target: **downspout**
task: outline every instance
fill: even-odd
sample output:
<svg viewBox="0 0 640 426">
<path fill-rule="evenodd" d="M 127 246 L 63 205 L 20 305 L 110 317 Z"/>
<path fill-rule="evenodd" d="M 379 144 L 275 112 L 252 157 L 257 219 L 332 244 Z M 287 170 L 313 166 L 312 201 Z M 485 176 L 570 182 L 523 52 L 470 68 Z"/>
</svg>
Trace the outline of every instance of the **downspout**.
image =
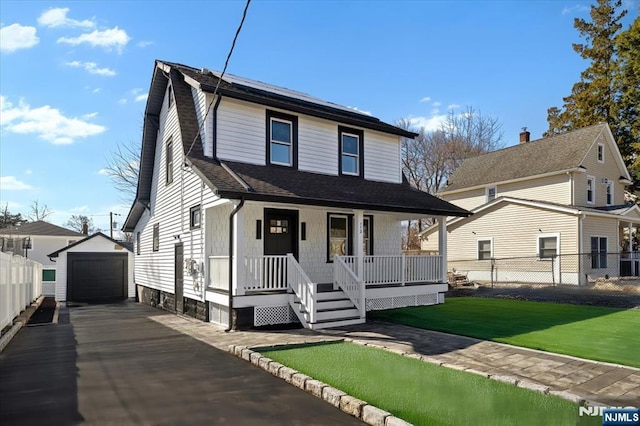
<svg viewBox="0 0 640 426">
<path fill-rule="evenodd" d="M 243 206 L 245 201 L 242 197 L 239 203 L 230 214 L 229 219 L 229 271 L 228 300 L 228 327 L 223 331 L 227 332 L 231 331 L 233 327 L 233 295 L 232 291 L 233 287 L 233 262 L 234 240 L 234 233 L 235 229 L 234 224 L 234 217 Z"/>
</svg>

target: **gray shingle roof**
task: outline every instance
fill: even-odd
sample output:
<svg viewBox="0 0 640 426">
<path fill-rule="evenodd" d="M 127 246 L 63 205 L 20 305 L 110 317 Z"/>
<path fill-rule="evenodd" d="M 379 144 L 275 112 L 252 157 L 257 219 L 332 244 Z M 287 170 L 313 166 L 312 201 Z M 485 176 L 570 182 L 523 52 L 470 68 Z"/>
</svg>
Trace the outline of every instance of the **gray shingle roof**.
<svg viewBox="0 0 640 426">
<path fill-rule="evenodd" d="M 592 145 L 600 134 L 605 130 L 607 124 L 598 124 L 560 135 L 536 140 L 466 159 L 454 172 L 450 178 L 448 184 L 441 192 L 445 193 L 451 191 L 550 173 L 579 167 Z"/>
<path fill-rule="evenodd" d="M 84 234 L 43 221 L 37 221 L 35 222 L 31 222 L 25 223 L 17 227 L 11 227 L 0 229 L 0 234 L 5 235 L 16 235 L 39 236 L 57 236 L 80 237 L 85 237 Z"/>
</svg>

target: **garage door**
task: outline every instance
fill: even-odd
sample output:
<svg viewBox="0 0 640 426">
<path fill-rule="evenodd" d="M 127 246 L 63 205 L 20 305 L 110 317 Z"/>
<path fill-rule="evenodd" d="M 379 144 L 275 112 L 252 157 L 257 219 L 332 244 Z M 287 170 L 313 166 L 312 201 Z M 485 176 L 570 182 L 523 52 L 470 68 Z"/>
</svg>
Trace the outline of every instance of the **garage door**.
<svg viewBox="0 0 640 426">
<path fill-rule="evenodd" d="M 68 253 L 67 262 L 67 300 L 79 302 L 107 302 L 125 299 L 127 295 L 127 284 L 128 257 L 126 253 Z"/>
</svg>

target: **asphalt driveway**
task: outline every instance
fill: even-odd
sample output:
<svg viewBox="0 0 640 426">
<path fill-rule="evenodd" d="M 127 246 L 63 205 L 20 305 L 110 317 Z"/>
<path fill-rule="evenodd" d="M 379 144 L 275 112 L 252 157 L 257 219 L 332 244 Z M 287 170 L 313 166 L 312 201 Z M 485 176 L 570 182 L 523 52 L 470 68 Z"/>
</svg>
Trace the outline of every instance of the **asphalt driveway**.
<svg viewBox="0 0 640 426">
<path fill-rule="evenodd" d="M 84 423 L 106 425 L 148 424 L 158 425 L 213 424 L 254 425 L 317 425 L 362 424 L 356 419 L 240 359 L 154 321 L 149 317 L 166 314 L 152 308 L 130 302 L 63 309 L 58 324 L 23 328 L 0 355 L 0 423 L 4 425 L 51 424 L 60 425 Z"/>
</svg>

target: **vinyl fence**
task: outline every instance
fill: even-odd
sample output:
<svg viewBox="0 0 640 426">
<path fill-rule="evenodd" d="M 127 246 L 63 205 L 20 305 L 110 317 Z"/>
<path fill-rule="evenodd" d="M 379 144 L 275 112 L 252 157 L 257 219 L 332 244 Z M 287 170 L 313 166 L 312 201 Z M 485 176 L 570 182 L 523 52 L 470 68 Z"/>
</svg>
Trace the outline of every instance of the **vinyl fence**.
<svg viewBox="0 0 640 426">
<path fill-rule="evenodd" d="M 21 256 L 15 256 L 9 253 L 0 253 L 0 334 L 6 326 L 11 325 L 14 318 L 42 294 L 42 264 L 25 258 Z"/>
</svg>

